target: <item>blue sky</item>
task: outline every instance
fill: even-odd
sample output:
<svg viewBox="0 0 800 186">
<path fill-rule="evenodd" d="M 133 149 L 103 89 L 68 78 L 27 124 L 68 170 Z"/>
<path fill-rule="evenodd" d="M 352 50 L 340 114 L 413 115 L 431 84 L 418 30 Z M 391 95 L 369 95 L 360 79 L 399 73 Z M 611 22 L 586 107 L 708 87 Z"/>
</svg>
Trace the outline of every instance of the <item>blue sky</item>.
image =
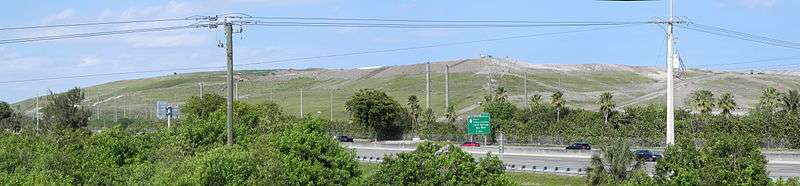
<svg viewBox="0 0 800 186">
<path fill-rule="evenodd" d="M 0 12 L 0 27 L 108 21 L 172 18 L 239 12 L 257 16 L 463 20 L 591 21 L 651 21 L 667 15 L 665 1 L 623 3 L 586 0 L 559 1 L 555 0 L 481 1 L 446 0 L 433 1 L 413 0 L 403 1 L 345 0 L 226 0 L 204 1 L 114 1 L 99 0 L 95 1 L 7 1 Z M 220 66 L 225 64 L 224 50 L 215 46 L 224 36 L 221 30 L 192 29 L 186 30 L 0 45 L 0 81 L 117 72 L 152 70 L 170 68 Z M 655 25 L 638 25 L 590 32 L 531 38 L 526 38 L 389 53 L 373 54 L 251 66 L 245 69 L 298 68 L 316 67 L 341 68 L 410 64 L 428 61 L 474 58 L 482 54 L 513 58 L 532 63 L 563 64 L 602 63 L 664 67 L 665 39 L 663 30 Z M 235 63 L 245 63 L 381 49 L 386 49 L 552 32 L 576 30 L 586 28 L 502 28 L 480 29 L 397 29 L 375 28 L 289 28 L 249 26 L 235 40 Z M 800 28 L 796 19 L 800 16 L 800 0 L 677 0 L 675 16 L 683 16 L 694 22 L 791 41 L 800 41 Z M 743 62 L 762 59 L 800 57 L 800 51 L 726 38 L 677 28 L 678 47 L 688 66 L 725 70 L 742 70 L 779 65 L 800 63 L 800 59 L 783 60 L 723 66 L 714 64 Z M 14 102 L 37 95 L 44 95 L 48 90 L 61 91 L 74 86 L 84 87 L 117 80 L 168 75 L 162 72 L 86 78 L 0 84 L 0 101 Z M 14 31 L 0 31 L 2 39 L 137 28 L 183 25 L 190 22 L 180 23 L 140 24 Z"/>
</svg>

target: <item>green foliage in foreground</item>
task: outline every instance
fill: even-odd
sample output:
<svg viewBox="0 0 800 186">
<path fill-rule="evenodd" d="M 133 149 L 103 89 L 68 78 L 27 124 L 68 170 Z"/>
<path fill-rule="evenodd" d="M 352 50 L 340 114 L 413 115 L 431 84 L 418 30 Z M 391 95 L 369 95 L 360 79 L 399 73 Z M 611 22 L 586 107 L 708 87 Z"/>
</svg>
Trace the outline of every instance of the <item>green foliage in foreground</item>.
<svg viewBox="0 0 800 186">
<path fill-rule="evenodd" d="M 0 177 L 0 185 L 62 185 L 66 184 L 87 185 L 272 185 L 348 185 L 357 181 L 361 174 L 352 151 L 339 146 L 337 142 L 326 134 L 327 121 L 312 118 L 298 119 L 283 116 L 279 108 L 275 110 L 274 104 L 264 104 L 254 105 L 237 103 L 235 120 L 237 145 L 224 145 L 224 109 L 201 109 L 208 113 L 204 118 L 196 113 L 188 113 L 187 118 L 179 123 L 179 127 L 146 133 L 128 131 L 118 125 L 95 134 L 83 129 L 64 128 L 51 131 L 24 131 L 20 133 L 3 132 L 0 136 Z"/>
<path fill-rule="evenodd" d="M 677 144 L 668 148 L 664 154 L 665 158 L 659 161 L 656 167 L 656 180 L 661 183 L 665 183 L 683 185 L 697 185 L 701 184 L 720 185 L 730 185 L 734 184 L 749 185 L 765 185 L 771 182 L 766 169 L 766 160 L 758 146 L 758 139 L 744 135 L 738 135 L 720 134 L 706 140 L 705 144 L 699 148 L 696 148 L 692 140 L 685 139 L 679 140 Z"/>
<path fill-rule="evenodd" d="M 369 185 L 514 185 L 504 173 L 504 168 L 499 158 L 490 154 L 483 158 L 477 161 L 468 153 L 455 146 L 444 146 L 427 142 L 418 145 L 416 150 L 412 152 L 398 154 L 395 156 L 386 157 L 378 170 L 369 181 Z"/>
</svg>

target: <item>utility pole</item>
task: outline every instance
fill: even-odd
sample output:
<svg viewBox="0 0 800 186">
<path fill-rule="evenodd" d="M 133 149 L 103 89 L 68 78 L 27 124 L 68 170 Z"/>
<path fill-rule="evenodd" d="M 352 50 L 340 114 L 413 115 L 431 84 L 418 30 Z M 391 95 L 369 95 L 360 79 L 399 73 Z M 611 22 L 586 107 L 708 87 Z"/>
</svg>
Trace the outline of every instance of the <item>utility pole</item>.
<svg viewBox="0 0 800 186">
<path fill-rule="evenodd" d="M 449 65 L 445 65 L 445 110 L 449 109 L 450 105 L 449 100 Z"/>
<path fill-rule="evenodd" d="M 200 89 L 200 97 L 202 98 L 204 94 L 204 87 L 203 82 L 201 82 L 199 83 Z"/>
<path fill-rule="evenodd" d="M 227 119 L 226 123 L 227 137 L 227 144 L 231 146 L 234 142 L 233 135 L 233 104 L 234 90 L 233 67 L 233 32 L 232 23 L 228 22 L 224 22 L 224 27 L 226 35 L 226 41 L 227 64 L 228 95 L 227 102 Z"/>
<path fill-rule="evenodd" d="M 39 110 L 39 96 L 36 96 L 35 101 L 35 103 L 34 112 L 33 112 L 36 123 L 36 129 L 38 132 L 39 128 L 39 118 L 38 114 Z"/>
<path fill-rule="evenodd" d="M 426 109 L 429 109 L 431 104 L 431 100 L 430 83 L 430 62 L 427 62 L 426 65 Z"/>
<path fill-rule="evenodd" d="M 300 88 L 300 116 L 301 118 L 304 117 L 303 102 L 303 88 Z"/>
<path fill-rule="evenodd" d="M 116 99 L 114 99 L 114 122 L 117 122 L 118 121 L 119 107 L 118 100 Z"/>
<path fill-rule="evenodd" d="M 239 99 L 239 88 L 238 81 L 234 81 L 234 86 L 235 100 L 238 101 Z"/>
<path fill-rule="evenodd" d="M 329 100 L 330 104 L 330 121 L 333 121 L 333 103 L 334 89 L 331 89 L 330 92 L 330 96 Z"/>
<path fill-rule="evenodd" d="M 667 22 L 667 35 L 668 39 L 667 44 L 667 96 L 667 119 L 666 142 L 667 146 L 673 145 L 675 141 L 674 130 L 674 91 L 673 82 L 674 76 L 673 72 L 674 64 L 674 36 L 673 29 L 674 13 L 673 0 L 669 0 L 669 18 Z"/>
<path fill-rule="evenodd" d="M 528 90 L 527 86 L 528 80 L 528 73 L 526 72 L 524 72 L 524 79 L 523 83 L 524 95 L 524 106 L 528 108 L 529 110 L 531 109 L 529 105 L 528 94 Z"/>
</svg>

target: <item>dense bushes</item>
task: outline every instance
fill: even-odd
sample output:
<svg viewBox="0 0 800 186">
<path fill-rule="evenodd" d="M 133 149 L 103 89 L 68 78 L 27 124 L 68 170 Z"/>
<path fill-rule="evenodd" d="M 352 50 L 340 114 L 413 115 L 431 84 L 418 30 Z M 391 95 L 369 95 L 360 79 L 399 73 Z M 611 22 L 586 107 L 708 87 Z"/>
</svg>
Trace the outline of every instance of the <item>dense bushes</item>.
<svg viewBox="0 0 800 186">
<path fill-rule="evenodd" d="M 385 158 L 378 171 L 369 181 L 369 185 L 510 185 L 514 184 L 504 175 L 504 169 L 501 161 L 496 156 L 490 155 L 477 161 L 468 153 L 454 146 L 443 146 L 427 142 L 418 145 L 416 150 L 412 152 L 399 154 Z"/>
<path fill-rule="evenodd" d="M 189 113 L 177 128 L 159 130 L 152 132 L 130 131 L 118 125 L 93 134 L 82 128 L 75 129 L 64 127 L 47 131 L 25 131 L 21 133 L 1 132 L 0 137 L 0 178 L 1 185 L 52 185 L 75 184 L 100 185 L 172 185 L 177 184 L 200 185 L 310 185 L 346 185 L 356 180 L 360 175 L 353 153 L 342 147 L 325 132 L 328 121 L 312 118 L 298 119 L 285 116 L 275 104 L 253 104 L 235 103 L 237 145 L 224 145 L 224 109 L 201 109 L 205 114 Z"/>
<path fill-rule="evenodd" d="M 659 160 L 656 166 L 656 179 L 660 184 L 681 185 L 766 185 L 771 181 L 767 174 L 766 165 L 767 161 L 761 153 L 757 139 L 743 134 L 736 135 L 724 134 L 717 134 L 706 139 L 704 144 L 699 148 L 695 147 L 694 141 L 687 138 L 679 138 L 678 144 L 668 147 L 664 155 L 664 159 Z"/>
</svg>

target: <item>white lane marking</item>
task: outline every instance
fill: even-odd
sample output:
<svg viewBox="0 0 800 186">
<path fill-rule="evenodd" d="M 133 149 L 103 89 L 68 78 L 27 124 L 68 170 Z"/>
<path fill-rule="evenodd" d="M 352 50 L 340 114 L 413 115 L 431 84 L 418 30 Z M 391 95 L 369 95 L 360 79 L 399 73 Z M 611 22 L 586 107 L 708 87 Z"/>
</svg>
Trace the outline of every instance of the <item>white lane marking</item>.
<svg viewBox="0 0 800 186">
<path fill-rule="evenodd" d="M 522 153 L 504 153 L 503 155 L 514 156 L 518 156 L 541 157 L 545 157 L 566 158 L 589 158 L 592 156 L 580 155 L 570 155 L 544 154 Z M 416 149 L 404 148 L 396 148 L 374 147 L 368 147 L 348 146 L 348 148 L 357 149 L 377 150 L 398 151 L 412 151 Z M 768 161 L 768 163 L 773 164 L 781 164 L 800 165 L 800 161 Z M 470 151 L 466 150 L 466 152 L 473 154 L 479 154 L 483 155 L 491 151 Z M 496 152 L 492 152 L 493 155 L 500 155 Z"/>
<path fill-rule="evenodd" d="M 775 164 L 787 164 L 800 165 L 800 161 L 768 161 L 768 163 Z"/>
</svg>

